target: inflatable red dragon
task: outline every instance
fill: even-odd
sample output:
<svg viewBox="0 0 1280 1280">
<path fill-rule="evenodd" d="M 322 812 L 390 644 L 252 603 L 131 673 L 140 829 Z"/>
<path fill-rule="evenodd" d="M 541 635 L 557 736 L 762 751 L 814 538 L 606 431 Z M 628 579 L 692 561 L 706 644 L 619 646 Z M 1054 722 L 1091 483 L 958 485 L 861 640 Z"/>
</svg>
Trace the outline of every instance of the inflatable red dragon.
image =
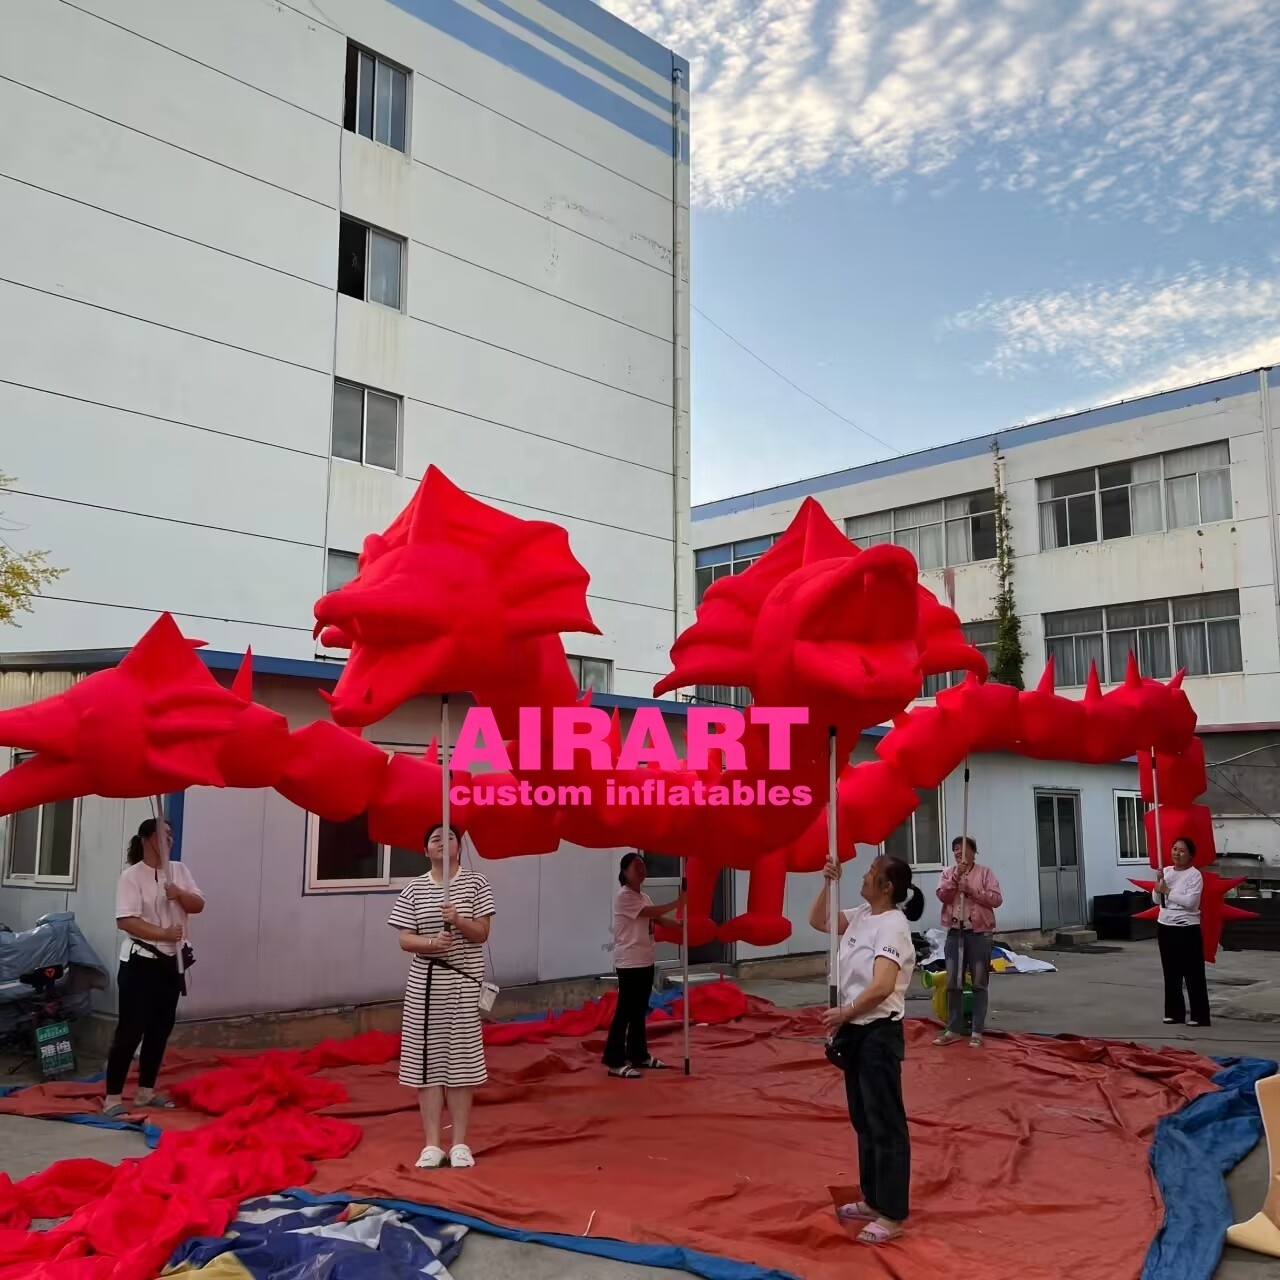
<svg viewBox="0 0 1280 1280">
<path fill-rule="evenodd" d="M 715 582 L 672 649 L 673 671 L 655 686 L 655 696 L 694 684 L 745 686 L 761 708 L 801 708 L 808 720 L 793 732 L 788 768 L 771 768 L 764 725 L 750 725 L 733 760 L 728 750 L 696 761 L 657 750 L 650 760 L 630 761 L 616 716 L 601 747 L 605 775 L 575 757 L 568 781 L 587 785 L 589 804 L 453 804 L 450 815 L 486 859 L 555 852 L 562 841 L 600 849 L 628 846 L 689 858 L 689 941 L 783 942 L 791 930 L 783 909 L 786 874 L 820 868 L 825 857 L 830 731 L 845 762 L 864 729 L 891 720 L 873 761 L 842 765 L 836 795 L 840 857 L 885 840 L 915 809 L 919 789 L 937 786 L 972 752 L 1009 751 L 1033 757 L 1102 763 L 1156 753 L 1163 842 L 1192 833 L 1201 865 L 1213 861 L 1212 827 L 1195 799 L 1204 789 L 1203 757 L 1180 676 L 1167 684 L 1141 678 L 1131 661 L 1124 684 L 1104 695 L 1094 672 L 1080 702 L 1055 695 L 1051 666 L 1030 692 L 987 682 L 986 662 L 964 639 L 957 616 L 921 585 L 912 555 L 896 545 L 858 549 L 809 498 L 776 544 L 745 573 Z M 229 689 L 219 684 L 165 614 L 115 669 L 93 675 L 59 696 L 0 714 L 0 742 L 35 754 L 0 778 L 0 814 L 77 795 L 148 796 L 195 786 L 272 787 L 294 803 L 334 822 L 366 814 L 373 840 L 411 848 L 441 815 L 443 774 L 434 741 L 423 757 L 386 753 L 359 733 L 417 695 L 461 695 L 492 712 L 492 728 L 509 741 L 509 766 L 483 775 L 451 768 L 451 785 L 526 788 L 566 783 L 546 762 L 553 715 L 588 717 L 594 712 L 569 669 L 561 633 L 598 633 L 587 603 L 588 577 L 559 526 L 509 515 L 469 497 L 432 466 L 403 512 L 384 532 L 367 537 L 354 580 L 316 603 L 316 635 L 350 654 L 328 703 L 332 717 L 290 732 L 282 716 L 253 702 L 250 656 Z M 812 805 L 627 805 L 597 784 L 602 776 L 637 787 L 767 790 L 782 781 L 811 795 Z M 725 866 L 749 871 L 747 912 L 718 927 L 709 914 L 715 878 Z M 1205 948 L 1215 953 L 1222 918 L 1239 913 L 1221 900 L 1232 884 L 1206 874 Z M 926 676 L 966 670 L 967 680 L 912 710 Z M 1157 866 L 1154 814 L 1148 813 L 1149 849 Z M 657 732 L 667 733 L 658 711 L 645 712 Z M 521 708 L 543 712 L 526 722 Z"/>
</svg>

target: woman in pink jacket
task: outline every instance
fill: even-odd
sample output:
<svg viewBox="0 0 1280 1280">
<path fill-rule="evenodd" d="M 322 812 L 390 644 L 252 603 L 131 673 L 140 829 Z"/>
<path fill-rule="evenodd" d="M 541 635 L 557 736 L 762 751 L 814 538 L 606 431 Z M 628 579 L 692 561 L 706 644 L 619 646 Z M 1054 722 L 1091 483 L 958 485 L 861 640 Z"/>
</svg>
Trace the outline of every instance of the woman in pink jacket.
<svg viewBox="0 0 1280 1280">
<path fill-rule="evenodd" d="M 973 1048 L 981 1047 L 988 1005 L 988 990 L 995 923 L 994 910 L 1002 905 L 1002 895 L 997 878 L 990 868 L 976 864 L 977 845 L 971 838 L 956 838 L 952 842 L 953 865 L 942 872 L 936 895 L 943 904 L 942 923 L 947 932 L 945 947 L 948 1025 L 933 1043 L 940 1045 L 952 1044 L 962 1038 L 963 1018 L 964 976 L 967 969 L 970 974 L 973 992 L 972 1026 L 969 1043 Z"/>
</svg>

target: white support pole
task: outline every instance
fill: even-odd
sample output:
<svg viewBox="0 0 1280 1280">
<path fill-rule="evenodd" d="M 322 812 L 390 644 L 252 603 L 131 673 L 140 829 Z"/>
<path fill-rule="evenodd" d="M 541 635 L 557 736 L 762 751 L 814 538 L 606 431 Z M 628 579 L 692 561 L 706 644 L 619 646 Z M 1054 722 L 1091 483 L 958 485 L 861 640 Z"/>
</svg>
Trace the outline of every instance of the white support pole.
<svg viewBox="0 0 1280 1280">
<path fill-rule="evenodd" d="M 966 755 L 963 782 L 962 827 L 962 857 L 967 849 L 968 831 L 969 797 L 970 779 L 969 757 Z"/>
<path fill-rule="evenodd" d="M 161 878 L 167 890 L 171 882 L 170 863 L 170 845 L 167 820 L 164 809 L 164 796 L 154 794 L 150 799 L 153 817 L 156 823 L 156 839 L 160 857 L 160 868 Z"/>
<path fill-rule="evenodd" d="M 444 885 L 442 902 L 444 906 L 450 905 L 451 876 L 450 841 L 451 832 L 450 821 L 450 806 L 449 765 L 450 751 L 448 694 L 441 696 L 440 734 L 441 742 L 442 786 L 442 837 L 444 853 Z"/>
<path fill-rule="evenodd" d="M 828 883 L 828 961 L 829 1007 L 836 1008 L 839 1002 L 838 984 L 839 908 L 839 880 Z M 837 737 L 836 727 L 832 726 L 828 729 L 829 741 L 828 859 L 838 866 L 837 822 L 837 761 L 836 757 Z"/>
<path fill-rule="evenodd" d="M 690 1028 L 689 942 L 688 931 L 689 905 L 687 895 L 687 858 L 681 857 L 681 894 L 686 895 L 682 908 L 682 973 L 684 1074 L 688 1077 L 691 1073 Z"/>
<path fill-rule="evenodd" d="M 1154 747 L 1149 750 L 1152 775 L 1153 801 L 1155 835 L 1157 854 L 1158 878 L 1163 878 L 1164 865 L 1160 810 L 1157 761 L 1156 753 Z M 1164 895 L 1158 895 L 1162 906 L 1165 900 Z"/>
</svg>

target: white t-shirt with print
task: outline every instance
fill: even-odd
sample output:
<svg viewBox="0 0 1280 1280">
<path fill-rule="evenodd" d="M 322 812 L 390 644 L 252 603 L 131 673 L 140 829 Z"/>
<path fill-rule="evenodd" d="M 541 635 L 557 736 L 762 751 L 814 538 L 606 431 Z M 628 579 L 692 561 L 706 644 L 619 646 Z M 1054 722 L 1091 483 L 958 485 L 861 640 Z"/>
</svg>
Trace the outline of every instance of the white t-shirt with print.
<svg viewBox="0 0 1280 1280">
<path fill-rule="evenodd" d="M 905 996 L 915 965 L 915 949 L 909 924 L 901 910 L 895 908 L 875 915 L 868 904 L 841 913 L 848 925 L 841 938 L 838 957 L 839 995 L 842 1005 L 851 1004 L 871 983 L 876 958 L 884 956 L 898 965 L 897 979 L 892 993 L 876 1007 L 853 1021 L 857 1024 L 864 1024 L 887 1017 L 902 1018 L 905 1012 Z"/>
<path fill-rule="evenodd" d="M 615 894 L 613 923 L 614 939 L 614 968 L 645 968 L 655 964 L 656 948 L 654 936 L 654 921 L 639 914 L 646 908 L 654 904 L 647 894 L 624 886 Z"/>
<path fill-rule="evenodd" d="M 164 881 L 158 870 L 141 861 L 125 868 L 119 879 L 116 894 L 116 920 L 135 917 L 162 928 L 180 926 L 185 930 L 188 918 L 187 913 L 180 903 L 168 900 Z M 202 896 L 191 873 L 181 861 L 170 861 L 170 878 L 175 887 L 187 893 Z M 180 944 L 149 941 L 149 945 L 166 954 L 177 956 Z M 134 939 L 125 934 L 120 952 L 121 962 L 131 959 Z M 150 957 L 150 952 L 140 951 L 141 955 Z"/>
</svg>

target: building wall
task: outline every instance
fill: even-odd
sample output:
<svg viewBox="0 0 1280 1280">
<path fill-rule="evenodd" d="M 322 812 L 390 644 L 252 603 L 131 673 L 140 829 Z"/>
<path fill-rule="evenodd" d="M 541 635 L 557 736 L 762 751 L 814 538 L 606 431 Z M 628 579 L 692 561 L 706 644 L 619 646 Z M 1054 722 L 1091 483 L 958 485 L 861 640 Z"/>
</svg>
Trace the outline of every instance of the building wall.
<svg viewBox="0 0 1280 1280">
<path fill-rule="evenodd" d="M 1280 443 L 1280 390 L 1262 394 L 1263 375 L 1254 374 L 994 435 L 989 440 L 967 441 L 843 473 L 706 505 L 693 511 L 694 546 L 703 548 L 783 531 L 809 491 L 841 527 L 848 517 L 992 488 L 996 446 L 1002 459 L 1015 555 L 1015 592 L 1027 657 L 1024 679 L 1037 680 L 1045 662 L 1044 613 L 1238 588 L 1243 673 L 1187 679 L 1185 687 L 1204 727 L 1280 723 L 1280 641 L 1277 628 L 1276 554 L 1278 545 L 1276 448 Z M 1036 481 L 1043 477 L 1218 441 L 1229 440 L 1234 518 L 1212 524 L 1041 552 Z M 922 582 L 945 602 L 951 593 L 962 622 L 992 617 L 995 586 L 994 561 L 920 574 Z"/>
<path fill-rule="evenodd" d="M 563 523 L 592 578 L 591 605 L 604 636 L 571 638 L 570 651 L 613 660 L 617 692 L 647 693 L 687 610 L 675 584 L 688 576 L 687 89 L 675 91 L 682 141 L 673 143 L 673 73 L 688 66 L 590 3 L 485 5 L 477 0 L 330 0 L 321 8 L 194 0 L 33 0 L 14 9 L 0 56 L 0 190 L 0 416 L 25 425 L 7 444 L 3 466 L 20 484 L 4 501 L 18 548 L 42 547 L 66 569 L 11 643 L 25 651 L 128 646 L 161 609 L 217 648 L 313 657 L 311 604 L 324 589 L 327 550 L 352 551 L 396 515 L 431 462 L 472 493 L 518 515 Z M 411 71 L 408 155 L 342 129 L 347 38 Z M 403 396 L 401 454 L 394 474 L 329 457 L 334 376 Z M 336 293 L 339 214 L 388 230 L 407 241 L 402 314 Z"/>
</svg>

